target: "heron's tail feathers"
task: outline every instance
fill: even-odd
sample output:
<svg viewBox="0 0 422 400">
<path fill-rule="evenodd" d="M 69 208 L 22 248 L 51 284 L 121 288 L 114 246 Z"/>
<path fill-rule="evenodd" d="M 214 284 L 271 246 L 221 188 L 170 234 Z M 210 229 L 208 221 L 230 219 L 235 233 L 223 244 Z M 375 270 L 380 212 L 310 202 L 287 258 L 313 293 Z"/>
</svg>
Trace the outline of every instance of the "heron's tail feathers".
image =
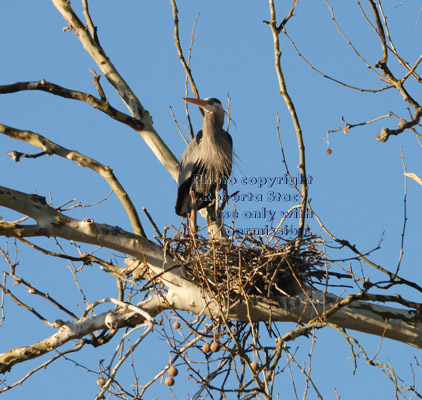
<svg viewBox="0 0 422 400">
<path fill-rule="evenodd" d="M 190 178 L 182 184 L 178 189 L 177 198 L 175 208 L 176 214 L 181 216 L 183 217 L 187 217 L 188 212 L 191 207 L 190 202 L 190 192 L 191 178 Z"/>
</svg>

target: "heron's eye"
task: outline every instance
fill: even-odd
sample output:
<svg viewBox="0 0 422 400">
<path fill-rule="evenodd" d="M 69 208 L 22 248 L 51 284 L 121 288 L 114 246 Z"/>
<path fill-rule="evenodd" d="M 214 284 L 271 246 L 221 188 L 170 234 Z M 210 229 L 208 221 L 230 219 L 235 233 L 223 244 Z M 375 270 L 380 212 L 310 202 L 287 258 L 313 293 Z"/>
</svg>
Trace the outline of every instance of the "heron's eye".
<svg viewBox="0 0 422 400">
<path fill-rule="evenodd" d="M 209 100 L 208 98 L 208 104 L 212 105 L 219 104 L 221 105 L 221 103 L 218 99 L 214 98 L 210 98 Z"/>
</svg>

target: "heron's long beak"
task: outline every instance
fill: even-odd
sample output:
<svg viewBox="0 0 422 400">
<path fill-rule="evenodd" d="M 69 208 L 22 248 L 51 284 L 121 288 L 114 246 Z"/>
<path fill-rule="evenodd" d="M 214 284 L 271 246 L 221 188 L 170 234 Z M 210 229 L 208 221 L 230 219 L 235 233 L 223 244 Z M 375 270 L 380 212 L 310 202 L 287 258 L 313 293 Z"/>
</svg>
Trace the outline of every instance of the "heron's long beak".
<svg viewBox="0 0 422 400">
<path fill-rule="evenodd" d="M 208 103 L 206 100 L 191 98 L 181 98 L 186 101 L 197 105 L 202 108 L 206 109 L 206 107 Z"/>
</svg>

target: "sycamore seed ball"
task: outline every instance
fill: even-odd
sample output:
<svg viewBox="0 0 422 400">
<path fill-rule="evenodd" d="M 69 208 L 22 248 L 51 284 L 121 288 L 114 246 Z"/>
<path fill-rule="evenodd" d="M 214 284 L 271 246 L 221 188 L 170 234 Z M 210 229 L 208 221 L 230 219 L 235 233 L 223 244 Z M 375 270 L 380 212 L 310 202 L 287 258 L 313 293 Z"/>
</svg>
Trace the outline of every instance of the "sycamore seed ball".
<svg viewBox="0 0 422 400">
<path fill-rule="evenodd" d="M 176 320 L 173 324 L 173 328 L 176 329 L 180 329 L 181 326 L 179 322 L 177 321 Z"/>
<path fill-rule="evenodd" d="M 217 352 L 219 351 L 221 346 L 220 345 L 218 341 L 215 341 L 211 343 L 210 348 L 212 352 Z"/>
<path fill-rule="evenodd" d="M 172 367 L 169 368 L 168 374 L 172 377 L 174 377 L 178 375 L 178 371 L 177 368 L 172 366 Z"/>
<path fill-rule="evenodd" d="M 167 377 L 165 380 L 165 384 L 168 386 L 173 386 L 175 381 L 174 380 L 172 377 Z"/>
<path fill-rule="evenodd" d="M 209 343 L 205 343 L 202 348 L 202 350 L 204 353 L 208 353 L 210 351 L 210 347 Z"/>
<path fill-rule="evenodd" d="M 258 366 L 257 362 L 253 361 L 255 362 L 251 362 L 250 366 L 251 366 L 252 371 L 255 372 L 258 370 Z"/>
<path fill-rule="evenodd" d="M 102 377 L 101 377 L 97 379 L 97 382 L 98 386 L 103 387 L 105 385 L 106 381 L 106 379 Z"/>
</svg>

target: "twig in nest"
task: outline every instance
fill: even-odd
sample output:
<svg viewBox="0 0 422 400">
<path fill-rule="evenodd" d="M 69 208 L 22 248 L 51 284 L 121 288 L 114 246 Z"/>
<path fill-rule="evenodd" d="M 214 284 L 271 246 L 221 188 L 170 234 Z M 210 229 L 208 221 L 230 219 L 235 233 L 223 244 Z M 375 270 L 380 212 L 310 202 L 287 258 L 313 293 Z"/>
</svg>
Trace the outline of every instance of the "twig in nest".
<svg viewBox="0 0 422 400">
<path fill-rule="evenodd" d="M 321 268 L 325 260 L 324 253 L 317 248 L 324 243 L 318 237 L 309 237 L 302 241 L 299 249 L 289 241 L 277 236 L 271 244 L 263 242 L 261 237 L 246 236 L 228 241 L 220 241 L 196 238 L 194 244 L 190 238 L 179 236 L 168 240 L 169 250 L 185 269 L 187 274 L 194 281 L 215 294 L 238 297 L 242 294 L 265 296 L 269 298 L 281 295 L 294 295 L 297 291 L 298 285 L 312 286 L 326 276 L 326 271 Z"/>
</svg>

